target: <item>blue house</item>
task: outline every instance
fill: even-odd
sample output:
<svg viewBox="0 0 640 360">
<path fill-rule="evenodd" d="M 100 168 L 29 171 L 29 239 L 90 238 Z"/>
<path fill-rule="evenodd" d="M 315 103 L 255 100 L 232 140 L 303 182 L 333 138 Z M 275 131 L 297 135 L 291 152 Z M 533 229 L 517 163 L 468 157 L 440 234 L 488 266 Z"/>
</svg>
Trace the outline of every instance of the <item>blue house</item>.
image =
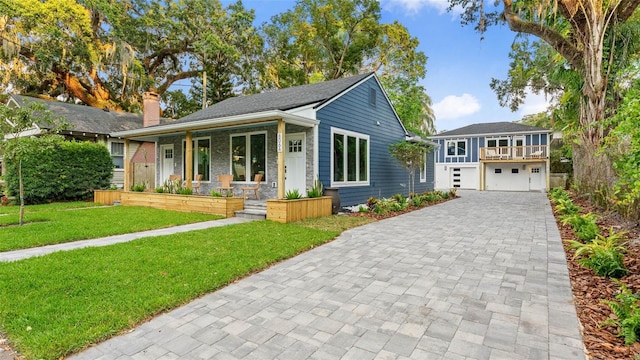
<svg viewBox="0 0 640 360">
<path fill-rule="evenodd" d="M 178 120 L 112 134 L 127 141 L 151 141 L 156 143 L 157 154 L 156 183 L 161 184 L 173 174 L 179 175 L 188 182 L 200 177 L 200 191 L 206 193 L 219 186 L 218 175 L 231 174 L 235 195 L 242 195 L 241 188 L 254 186 L 257 173 L 262 177 L 259 191 L 261 198 L 284 198 L 287 192 L 296 189 L 304 196 L 318 178 L 325 187 L 338 188 L 343 205 L 363 204 L 369 197 L 388 197 L 394 194 L 408 192 L 408 172 L 389 154 L 389 144 L 410 138 L 375 74 L 370 73 L 325 82 L 230 98 Z M 426 165 L 416 177 L 416 191 L 421 192 L 432 188 L 434 173 L 428 174 Z"/>
<path fill-rule="evenodd" d="M 549 179 L 550 165 L 548 156 L 551 130 L 510 122 L 495 122 L 475 124 L 438 134 L 428 138 L 438 144 L 435 156 L 434 172 L 435 172 L 435 189 L 449 189 L 454 188 L 484 190 L 515 191 L 546 191 L 549 187 Z"/>
</svg>

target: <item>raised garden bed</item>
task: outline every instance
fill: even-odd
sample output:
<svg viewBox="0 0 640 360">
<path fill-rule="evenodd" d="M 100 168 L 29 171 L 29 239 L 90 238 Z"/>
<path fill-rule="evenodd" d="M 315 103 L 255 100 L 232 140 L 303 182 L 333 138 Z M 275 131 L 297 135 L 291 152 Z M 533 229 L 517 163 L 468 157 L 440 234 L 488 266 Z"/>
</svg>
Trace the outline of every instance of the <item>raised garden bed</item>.
<svg viewBox="0 0 640 360">
<path fill-rule="evenodd" d="M 244 209 L 244 199 L 240 197 L 219 197 L 192 195 L 185 195 L 161 193 L 137 192 L 122 191 L 120 200 L 122 205 L 129 206 L 144 206 L 167 210 L 172 210 L 213 214 L 225 216 L 227 218 L 235 216 L 235 212 Z"/>
<path fill-rule="evenodd" d="M 328 196 L 321 196 L 323 197 L 294 199 L 289 200 L 283 199 L 273 199 L 267 200 L 267 219 L 283 223 L 293 222 L 305 219 L 332 215 L 332 197 Z"/>
</svg>

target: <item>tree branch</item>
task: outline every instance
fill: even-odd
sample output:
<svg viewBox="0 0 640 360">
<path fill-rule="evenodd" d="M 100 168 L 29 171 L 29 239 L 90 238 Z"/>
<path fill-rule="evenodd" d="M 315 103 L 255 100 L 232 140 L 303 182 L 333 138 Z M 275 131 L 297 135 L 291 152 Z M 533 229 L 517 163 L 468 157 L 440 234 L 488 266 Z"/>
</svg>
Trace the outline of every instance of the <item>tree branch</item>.
<svg viewBox="0 0 640 360">
<path fill-rule="evenodd" d="M 193 70 L 191 71 L 181 72 L 174 75 L 168 76 L 166 81 L 157 88 L 156 91 L 161 96 L 171 85 L 177 81 L 194 77 L 199 76 L 202 70 Z"/>
<path fill-rule="evenodd" d="M 629 19 L 629 17 L 633 14 L 640 4 L 640 0 L 622 0 L 621 4 L 617 8 L 616 14 L 618 22 L 624 22 Z"/>
<path fill-rule="evenodd" d="M 578 70 L 584 68 L 583 59 L 583 54 L 579 51 L 577 47 L 551 28 L 537 23 L 523 20 L 512 11 L 512 0 L 503 0 L 504 7 L 503 14 L 506 21 L 512 31 L 530 34 L 538 37 L 546 42 L 568 61 L 574 69 Z"/>
</svg>

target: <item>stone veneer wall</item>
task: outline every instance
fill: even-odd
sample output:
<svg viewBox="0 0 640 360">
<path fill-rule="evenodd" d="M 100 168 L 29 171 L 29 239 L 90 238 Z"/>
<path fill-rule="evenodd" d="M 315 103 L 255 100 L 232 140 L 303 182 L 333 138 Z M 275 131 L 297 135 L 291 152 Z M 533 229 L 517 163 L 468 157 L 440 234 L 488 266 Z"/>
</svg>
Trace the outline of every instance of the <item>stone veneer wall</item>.
<svg viewBox="0 0 640 360">
<path fill-rule="evenodd" d="M 260 195 L 262 199 L 277 197 L 277 188 L 272 185 L 277 182 L 277 127 L 276 124 L 235 129 L 197 132 L 193 134 L 193 139 L 210 137 L 211 155 L 211 181 L 201 183 L 200 194 L 209 194 L 211 190 L 220 185 L 217 179 L 217 175 L 231 173 L 230 162 L 230 147 L 231 135 L 259 132 L 267 132 L 267 164 L 266 177 L 261 186 Z M 313 128 L 307 128 L 288 124 L 285 129 L 285 133 L 305 133 L 306 153 L 306 166 L 307 170 L 306 183 L 307 188 L 312 187 L 314 182 L 313 172 L 314 168 L 313 159 L 314 140 L 313 133 Z M 174 144 L 174 174 L 183 174 L 182 165 L 184 135 L 159 138 L 156 157 L 159 161 L 156 170 L 156 175 L 159 179 L 162 166 L 161 162 L 162 158 L 160 151 L 161 145 Z M 235 196 L 242 196 L 241 187 L 248 186 L 248 182 L 232 182 Z M 159 186 L 163 184 L 165 179 L 160 179 Z"/>
</svg>

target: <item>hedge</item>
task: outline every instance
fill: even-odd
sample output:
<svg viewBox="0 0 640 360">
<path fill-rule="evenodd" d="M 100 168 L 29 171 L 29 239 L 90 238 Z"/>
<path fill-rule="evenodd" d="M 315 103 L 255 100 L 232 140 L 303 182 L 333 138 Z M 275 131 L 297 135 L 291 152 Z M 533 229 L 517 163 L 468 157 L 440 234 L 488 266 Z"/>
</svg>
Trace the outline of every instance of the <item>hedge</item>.
<svg viewBox="0 0 640 360">
<path fill-rule="evenodd" d="M 31 204 L 58 201 L 88 199 L 92 194 L 92 190 L 108 188 L 111 182 L 113 166 L 112 160 L 108 150 L 104 145 L 97 143 L 66 141 L 53 141 L 41 138 L 21 139 L 22 147 L 25 151 L 22 160 L 22 167 L 24 194 L 25 203 Z M 6 173 L 5 177 L 7 189 L 10 195 L 17 197 L 19 193 L 18 162 L 15 157 L 5 156 Z"/>
</svg>

